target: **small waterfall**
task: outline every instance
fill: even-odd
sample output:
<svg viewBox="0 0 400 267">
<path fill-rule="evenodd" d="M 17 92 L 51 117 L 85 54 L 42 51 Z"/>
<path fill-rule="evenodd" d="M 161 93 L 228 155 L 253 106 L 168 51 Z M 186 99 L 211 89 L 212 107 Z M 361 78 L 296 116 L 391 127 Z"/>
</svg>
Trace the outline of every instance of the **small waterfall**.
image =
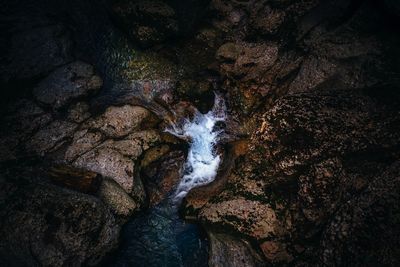
<svg viewBox="0 0 400 267">
<path fill-rule="evenodd" d="M 225 121 L 226 115 L 226 110 L 225 103 L 222 97 L 216 94 L 213 108 L 208 113 L 203 114 L 198 111 L 195 112 L 193 119 L 184 118 L 182 122 L 178 124 L 174 124 L 169 128 L 166 131 L 180 138 L 189 139 L 190 147 L 184 169 L 183 177 L 177 187 L 174 197 L 175 201 L 180 201 L 192 188 L 210 183 L 215 179 L 220 162 L 220 158 L 215 149 L 219 137 L 223 130 L 216 130 L 215 126 L 217 122 Z"/>
</svg>

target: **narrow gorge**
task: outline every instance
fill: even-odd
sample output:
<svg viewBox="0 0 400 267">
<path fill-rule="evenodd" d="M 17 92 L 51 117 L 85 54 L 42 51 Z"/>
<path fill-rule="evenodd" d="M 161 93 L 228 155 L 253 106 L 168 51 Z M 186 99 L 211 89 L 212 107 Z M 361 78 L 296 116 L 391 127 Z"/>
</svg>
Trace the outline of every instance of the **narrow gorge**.
<svg viewBox="0 0 400 267">
<path fill-rule="evenodd" d="M 166 266 L 170 267 L 337 266 L 400 266 L 400 254 L 400 4 L 394 0 L 58 0 L 2 0 L 0 4 L 0 87 L 0 266 Z"/>
</svg>

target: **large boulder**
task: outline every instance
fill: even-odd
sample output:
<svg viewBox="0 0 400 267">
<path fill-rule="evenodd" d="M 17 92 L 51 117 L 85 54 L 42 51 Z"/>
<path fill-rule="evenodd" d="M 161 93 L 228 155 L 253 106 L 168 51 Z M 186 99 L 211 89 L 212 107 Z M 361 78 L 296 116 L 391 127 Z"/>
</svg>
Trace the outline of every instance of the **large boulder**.
<svg viewBox="0 0 400 267">
<path fill-rule="evenodd" d="M 77 266 L 85 265 L 90 266 L 97 265 L 106 254 L 117 245 L 120 227 L 108 207 L 96 197 L 44 183 L 33 183 L 25 177 L 20 177 L 16 180 L 10 181 L 2 181 L 2 191 L 0 204 L 1 210 L 0 232 L 2 236 L 0 243 L 0 264 L 4 266 L 64 266 L 68 265 Z"/>
<path fill-rule="evenodd" d="M 55 68 L 65 64 L 72 60 L 72 42 L 70 39 L 70 34 L 66 28 L 62 25 L 45 20 L 31 19 L 28 23 L 28 18 L 21 14 L 21 17 L 11 17 L 11 26 L 2 32 L 0 38 L 3 44 L 2 48 L 7 50 L 2 52 L 0 67 L 0 83 L 13 83 L 40 78 L 49 73 Z M 26 24 L 21 27 L 25 22 Z"/>
<path fill-rule="evenodd" d="M 57 69 L 39 83 L 39 85 L 32 91 L 37 100 L 42 103 L 50 106 L 54 108 L 59 108 L 64 106 L 74 99 L 85 97 L 99 90 L 102 85 L 102 80 L 99 76 L 95 75 L 93 66 L 79 61 L 77 61 Z"/>
</svg>

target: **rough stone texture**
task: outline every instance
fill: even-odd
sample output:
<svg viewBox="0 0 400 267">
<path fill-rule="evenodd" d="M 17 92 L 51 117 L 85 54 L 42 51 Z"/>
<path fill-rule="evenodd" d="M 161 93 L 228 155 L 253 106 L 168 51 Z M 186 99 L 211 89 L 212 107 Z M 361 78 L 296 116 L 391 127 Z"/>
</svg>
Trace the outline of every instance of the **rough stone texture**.
<svg viewBox="0 0 400 267">
<path fill-rule="evenodd" d="M 210 255 L 208 263 L 210 267 L 215 267 L 219 266 L 224 267 L 249 267 L 264 266 L 261 257 L 253 250 L 249 244 L 239 239 L 235 239 L 228 235 L 218 233 L 208 232 L 208 236 L 210 241 Z"/>
<path fill-rule="evenodd" d="M 14 22 L 12 18 L 12 26 L 6 29 L 2 28 L 2 34 L 0 37 L 6 51 L 2 51 L 0 67 L 0 82 L 14 82 L 26 79 L 33 79 L 47 74 L 55 68 L 64 64 L 72 60 L 71 53 L 71 48 L 72 44 L 69 38 L 70 34 L 65 27 L 59 24 L 52 25 L 47 21 L 35 21 L 25 22 L 19 21 L 14 18 Z M 37 27 L 33 29 L 28 29 L 20 28 L 22 23 L 31 23 L 30 27 Z M 13 8 L 11 5 L 5 8 Z M 7 10 L 2 11 L 7 12 Z"/>
<path fill-rule="evenodd" d="M 0 243 L 0 263 L 4 266 L 35 266 L 39 264 L 45 266 L 88 265 L 92 266 L 98 264 L 100 259 L 112 248 L 117 245 L 119 228 L 108 207 L 98 199 L 92 196 L 71 191 L 51 185 L 32 183 L 22 177 L 13 181 L 2 181 L 1 207 L 0 211 L 2 219 L 0 223 L 0 232 L 2 236 Z"/>
<path fill-rule="evenodd" d="M 133 177 L 134 173 L 134 162 L 142 153 L 161 140 L 157 132 L 151 130 L 132 133 L 122 140 L 115 141 L 111 139 L 105 140 L 102 137 L 101 133 L 91 130 L 91 132 L 84 130 L 77 134 L 74 140 L 65 153 L 67 159 L 72 160 L 73 165 L 99 173 L 116 181 L 126 192 L 131 193 L 134 185 Z"/>
<path fill-rule="evenodd" d="M 134 163 L 117 152 L 111 149 L 107 148 L 101 148 L 87 153 L 80 157 L 74 162 L 74 166 L 87 169 L 91 171 L 99 173 L 107 177 L 112 177 L 125 191 L 129 193 L 132 191 L 133 183 L 133 173 Z"/>
<path fill-rule="evenodd" d="M 179 182 L 180 177 L 181 178 L 183 166 L 185 159 L 182 151 L 174 151 L 168 152 L 162 149 L 153 153 L 161 153 L 157 157 L 152 156 L 153 158 L 152 162 L 146 163 L 149 159 L 142 163 L 143 169 L 142 171 L 144 175 L 143 174 L 144 183 L 148 196 L 150 205 L 154 206 L 167 197 Z"/>
<path fill-rule="evenodd" d="M 131 216 L 134 212 L 138 210 L 139 206 L 114 180 L 109 179 L 105 178 L 102 182 L 98 193 L 101 200 L 105 202 L 113 211 L 117 215 L 125 217 Z"/>
<path fill-rule="evenodd" d="M 149 112 L 145 109 L 141 107 L 135 106 L 125 105 L 121 107 L 112 107 L 108 108 L 101 116 L 88 122 L 88 127 L 96 129 L 100 131 L 109 137 L 121 137 L 127 135 L 136 129 L 137 129 L 141 122 L 142 123 L 145 118 L 149 116 Z"/>
<path fill-rule="evenodd" d="M 117 1 L 113 1 L 112 8 L 113 14 L 118 20 L 131 37 L 132 37 L 142 46 L 147 47 L 164 41 L 168 38 L 177 34 L 179 30 L 179 26 L 174 9 L 166 3 L 162 1 L 131 1 L 119 0 Z"/>
<path fill-rule="evenodd" d="M 227 228 L 258 242 L 266 258 L 271 262 L 294 262 L 300 264 L 304 259 L 308 262 L 312 259 L 329 265 L 336 264 L 364 264 L 367 258 L 371 261 L 392 263 L 397 262 L 398 252 L 396 246 L 390 247 L 375 236 L 376 227 L 380 227 L 389 233 L 385 237 L 388 244 L 398 244 L 397 228 L 392 226 L 397 217 L 397 209 L 395 204 L 398 198 L 395 165 L 391 166 L 399 157 L 398 148 L 400 144 L 399 126 L 400 118 L 397 110 L 399 99 L 379 94 L 377 90 L 385 91 L 382 87 L 363 91 L 347 90 L 324 91 L 290 95 L 282 98 L 267 112 L 260 119 L 258 129 L 253 135 L 249 152 L 240 160 L 230 176 L 224 190 L 213 197 L 198 211 L 198 218 L 206 224 Z M 188 200 L 186 205 L 189 210 L 193 208 Z M 381 204 L 376 203 L 374 199 L 383 199 Z M 371 247 L 379 253 L 370 254 Z M 374 222 L 379 221 L 378 226 Z"/>
<path fill-rule="evenodd" d="M 27 143 L 28 150 L 33 149 L 38 155 L 44 155 L 45 153 L 53 151 L 61 146 L 66 140 L 66 138 L 71 136 L 77 127 L 77 125 L 73 123 L 65 121 L 56 120 L 40 129 L 37 133 L 33 135 L 31 140 Z"/>
<path fill-rule="evenodd" d="M 94 74 L 92 66 L 78 61 L 57 69 L 39 83 L 33 91 L 38 104 L 25 98 L 2 108 L 0 136 L 2 170 L 15 160 L 20 161 L 28 157 L 42 159 L 37 168 L 63 164 L 62 170 L 53 168 L 45 174 L 48 180 L 24 179 L 18 182 L 12 181 L 9 188 L 7 183 L 2 180 L 0 193 L 11 193 L 0 198 L 4 217 L 0 224 L 2 233 L 6 233 L 0 247 L 0 263 L 9 266 L 34 265 L 38 264 L 46 266 L 78 265 L 96 265 L 116 245 L 121 224 L 130 216 L 144 207 L 146 196 L 135 164 L 144 152 L 161 141 L 158 131 L 152 129 L 157 123 L 147 110 L 141 107 L 128 105 L 110 107 L 95 118 L 90 112 L 87 98 L 101 86 L 101 79 Z M 14 197 L 21 199 L 8 207 L 7 203 L 12 201 L 11 187 L 20 190 Z M 20 177 L 18 172 L 9 175 Z M 16 262 L 8 262 L 13 258 L 17 258 Z M 48 182 L 61 186 L 48 185 Z M 14 224 L 18 225 L 16 234 Z"/>
<path fill-rule="evenodd" d="M 1 117 L 0 142 L 0 160 L 3 161 L 15 159 L 19 157 L 19 152 L 21 144 L 22 143 L 30 138 L 33 133 L 50 122 L 52 121 L 52 116 L 44 111 L 44 110 L 31 101 L 26 99 L 20 99 L 17 103 L 13 103 L 12 107 L 5 107 L 8 111 Z"/>
<path fill-rule="evenodd" d="M 99 188 L 99 185 L 102 179 L 100 175 L 96 173 L 80 169 L 77 169 L 67 165 L 59 165 L 51 168 L 47 173 L 50 179 L 54 184 L 74 190 L 83 193 L 92 194 L 97 192 Z"/>
<path fill-rule="evenodd" d="M 77 61 L 59 68 L 53 72 L 43 80 L 39 84 L 33 91 L 33 93 L 37 100 L 54 108 L 59 108 L 63 106 L 73 99 L 87 96 L 91 93 L 96 92 L 102 85 L 102 80 L 99 76 L 95 75 L 94 70 L 92 66 L 83 62 Z"/>
<path fill-rule="evenodd" d="M 303 0 L 295 1 L 247 1 L 211 0 L 198 31 L 192 27 L 202 15 L 201 1 L 110 1 L 114 9 L 105 10 L 105 1 L 68 1 L 56 2 L 23 0 L 0 4 L 5 24 L 0 26 L 1 69 L 0 82 L 9 93 L 15 89 L 17 99 L 28 98 L 13 104 L 13 109 L 1 114 L 0 160 L 3 166 L 16 159 L 21 163 L 39 155 L 39 166 L 60 160 L 68 165 L 74 164 L 109 175 L 100 195 L 114 211 L 102 212 L 109 223 L 96 218 L 73 235 L 75 241 L 98 237 L 99 230 L 88 235 L 86 230 L 107 225 L 114 220 L 113 213 L 119 218 L 141 208 L 145 198 L 144 185 L 155 203 L 167 193 L 177 176 L 176 170 L 166 168 L 180 162 L 168 159 L 170 152 L 149 152 L 140 166 L 138 162 L 147 151 L 166 142 L 152 128 L 160 121 L 150 119 L 139 105 L 143 105 L 166 121 L 177 119 L 164 107 L 175 109 L 180 116 L 190 116 L 195 105 L 207 112 L 213 89 L 220 88 L 227 101 L 230 116 L 226 131 L 235 138 L 248 138 L 242 147 L 226 153 L 217 181 L 211 185 L 196 189 L 186 196 L 185 213 L 193 219 L 199 218 L 207 229 L 214 227 L 225 233 L 211 241 L 222 249 L 212 255 L 216 266 L 232 259 L 237 266 L 243 258 L 248 265 L 256 265 L 245 245 L 249 241 L 264 257 L 264 264 L 308 266 L 333 265 L 398 265 L 398 177 L 399 145 L 398 80 L 399 74 L 398 7 L 396 1 Z M 59 256 L 55 262 L 52 249 L 48 259 L 39 247 L 46 248 L 47 243 L 28 247 L 37 237 L 29 233 L 42 233 L 41 227 L 51 229 L 58 220 L 43 223 L 41 210 L 51 210 L 58 216 L 62 207 L 68 207 L 59 224 L 67 224 L 90 208 L 58 192 L 62 204 L 53 195 L 49 201 L 46 194 L 52 194 L 54 185 L 38 191 L 28 188 L 20 200 L 15 187 L 5 185 L 1 192 L 10 192 L 4 210 L 5 242 L 0 247 L 2 260 L 12 256 L 28 262 L 6 262 L 0 265 L 89 265 L 96 262 L 88 251 L 96 253 L 98 241 L 74 243 L 75 247 L 57 245 L 70 243 L 69 235 L 50 234 L 44 237 L 61 239 L 55 244 Z M 56 80 L 64 82 L 58 88 L 62 95 L 42 95 L 37 104 L 30 99 L 32 87 L 55 68 L 71 62 L 71 43 L 77 55 L 92 61 L 104 76 L 105 86 L 101 97 L 89 100 L 67 71 Z M 17 218 L 39 214 L 33 221 L 34 229 Z M 68 95 L 62 90 L 77 85 L 79 95 Z M 133 46 L 114 26 L 120 27 L 135 41 Z M 72 194 L 92 199 L 106 209 L 95 197 L 67 191 Z M 187 38 L 177 39 L 187 24 Z M 139 171 L 148 176 L 143 186 L 140 181 Z M 23 225 L 21 233 L 12 232 L 14 225 Z M 81 180 L 69 188 L 80 191 Z M 89 114 L 89 102 L 97 113 Z M 152 48 L 141 51 L 136 44 Z M 56 19 L 68 24 L 69 32 Z M 56 102 L 61 108 L 49 109 Z M 108 21 L 109 11 L 115 20 Z M 31 240 L 21 239 L 20 235 L 28 236 Z M 12 14 L 15 7 L 21 14 Z M 73 232 L 76 224 L 67 229 Z M 178 42 L 167 42 L 172 37 Z M 69 252 L 79 255 L 75 259 Z"/>
<path fill-rule="evenodd" d="M 87 119 L 91 116 L 89 112 L 89 106 L 87 103 L 83 102 L 78 102 L 70 107 L 68 111 L 68 119 L 73 122 L 77 123 L 81 123 Z"/>
</svg>

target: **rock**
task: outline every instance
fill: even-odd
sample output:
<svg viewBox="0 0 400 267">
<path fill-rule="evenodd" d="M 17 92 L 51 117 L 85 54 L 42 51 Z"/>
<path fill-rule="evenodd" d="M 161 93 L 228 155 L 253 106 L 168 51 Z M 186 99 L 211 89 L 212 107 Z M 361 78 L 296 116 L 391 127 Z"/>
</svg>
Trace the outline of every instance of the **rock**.
<svg viewBox="0 0 400 267">
<path fill-rule="evenodd" d="M 5 55 L 0 64 L 0 80 L 2 83 L 13 82 L 24 80 L 28 80 L 41 77 L 47 74 L 55 68 L 67 63 L 72 60 L 72 43 L 70 39 L 70 34 L 65 27 L 59 24 L 49 24 L 52 22 L 39 22 L 34 29 L 30 29 L 31 25 L 23 29 L 14 29 L 15 31 L 6 36 L 2 42 L 9 44 L 3 48 L 8 50 L 2 53 Z"/>
<path fill-rule="evenodd" d="M 77 61 L 59 68 L 52 72 L 49 76 L 39 83 L 39 85 L 32 91 L 37 100 L 47 105 L 50 105 L 54 108 L 59 108 L 69 103 L 73 99 L 85 97 L 97 91 L 102 85 L 102 80 L 99 76 L 95 75 L 94 70 L 92 66 L 83 62 Z"/>
<path fill-rule="evenodd" d="M 6 108 L 7 110 L 1 120 L 2 129 L 0 131 L 0 161 L 21 158 L 21 142 L 24 142 L 30 139 L 32 134 L 52 121 L 52 116 L 44 111 L 44 110 L 31 101 L 26 99 L 22 99 Z"/>
<path fill-rule="evenodd" d="M 286 15 L 285 11 L 280 9 L 272 8 L 270 6 L 266 6 L 261 9 L 252 10 L 251 22 L 250 25 L 253 32 L 254 30 L 254 34 L 273 35 L 277 33 L 280 27 L 284 24 Z"/>
<path fill-rule="evenodd" d="M 57 120 L 52 122 L 48 125 L 39 130 L 26 145 L 28 150 L 33 151 L 38 154 L 43 156 L 46 153 L 52 152 L 59 148 L 66 142 L 68 138 L 71 138 L 73 134 L 77 127 L 78 126 L 74 123 L 69 122 L 60 120 Z"/>
<path fill-rule="evenodd" d="M 101 181 L 101 177 L 96 173 L 79 169 L 77 169 L 67 165 L 60 165 L 51 168 L 48 173 L 51 179 L 55 184 L 71 189 L 84 193 L 89 193 L 93 194 L 97 192 Z"/>
<path fill-rule="evenodd" d="M 154 147 L 150 149 L 145 152 L 142 161 L 141 159 L 141 164 L 140 164 L 142 168 L 146 168 L 147 167 L 152 163 L 156 161 L 171 150 L 170 146 L 169 146 L 165 144 L 160 146 Z"/>
<path fill-rule="evenodd" d="M 175 188 L 179 182 L 180 178 L 181 178 L 182 170 L 185 159 L 182 151 L 172 151 L 170 152 L 166 152 L 157 159 L 150 163 L 146 163 L 150 156 L 147 154 L 147 160 L 141 163 L 145 163 L 144 167 L 142 171 L 144 175 L 143 179 L 145 188 L 148 195 L 149 201 L 150 206 L 155 206 L 168 196 Z"/>
<path fill-rule="evenodd" d="M 160 139 L 159 135 L 155 131 L 149 130 L 147 131 L 135 132 L 125 137 L 125 139 L 115 141 L 111 139 L 106 140 L 101 143 L 102 135 L 95 132 L 88 132 L 84 131 L 76 135 L 72 144 L 67 150 L 65 155 L 66 159 L 73 160 L 73 165 L 77 167 L 82 168 L 99 173 L 114 180 L 128 193 L 132 192 L 134 186 L 134 161 L 146 150 L 157 143 Z"/>
<path fill-rule="evenodd" d="M 189 214 L 198 214 L 198 218 L 209 228 L 215 227 L 228 229 L 257 242 L 269 263 L 301 263 L 304 256 L 329 265 L 356 264 L 365 263 L 365 257 L 369 257 L 368 262 L 378 262 L 380 258 L 386 262 L 396 262 L 396 250 L 389 248 L 384 243 L 377 243 L 375 224 L 383 228 L 387 227 L 391 233 L 397 232 L 390 225 L 395 216 L 382 214 L 383 210 L 390 209 L 397 215 L 393 205 L 397 198 L 396 180 L 381 177 L 395 177 L 393 172 L 397 165 L 392 165 L 400 156 L 396 149 L 400 142 L 400 136 L 397 129 L 400 119 L 397 112 L 398 98 L 394 98 L 383 100 L 373 93 L 378 89 L 360 91 L 336 89 L 289 95 L 278 100 L 272 108 L 259 118 L 259 124 L 250 141 L 248 151 L 244 157 L 239 157 L 222 191 L 216 191 L 214 196 L 209 196 L 201 206 L 197 205 L 195 190 L 189 194 L 184 204 Z M 372 205 L 373 200 L 378 194 L 382 200 L 382 204 Z M 399 241 L 394 233 L 388 240 L 393 244 Z M 360 240 L 353 238 L 354 234 L 361 231 Z M 369 250 L 372 249 L 387 252 L 374 254 Z M 359 207 L 354 203 L 362 203 L 366 208 Z M 353 255 L 349 261 L 345 260 L 349 254 Z M 366 217 L 373 218 L 368 224 Z M 390 167 L 390 175 L 385 172 Z M 394 189 L 393 194 L 386 191 Z M 364 240 L 361 236 L 371 238 Z"/>
<path fill-rule="evenodd" d="M 400 15 L 400 6 L 398 2 L 393 0 L 385 0 L 384 2 L 386 6 L 386 7 L 390 13 L 396 15 L 398 18 Z"/>
<path fill-rule="evenodd" d="M 290 262 L 293 260 L 293 256 L 289 254 L 286 250 L 285 246 L 286 245 L 281 243 L 272 241 L 266 241 L 260 245 L 260 247 L 263 253 L 268 260 L 273 263 L 286 262 Z"/>
<path fill-rule="evenodd" d="M 125 105 L 120 107 L 109 107 L 102 115 L 95 119 L 90 120 L 87 124 L 87 128 L 92 128 L 100 131 L 109 137 L 122 137 L 127 135 L 137 129 L 144 120 L 149 116 L 149 112 L 145 109 L 141 107 L 135 106 Z"/>
<path fill-rule="evenodd" d="M 128 193 L 132 192 L 133 184 L 134 165 L 133 161 L 114 150 L 110 148 L 105 147 L 90 151 L 77 158 L 73 163 L 74 166 L 85 169 L 95 172 L 99 173 L 103 176 L 112 178 L 114 180 Z"/>
<path fill-rule="evenodd" d="M 12 194 L 2 191 L 5 196 L 1 198 L 1 212 L 0 232 L 2 236 L 0 243 L 0 264 L 8 266 L 31 266 L 38 265 L 49 266 L 82 265 L 95 266 L 112 249 L 117 245 L 120 228 L 108 208 L 99 200 L 95 197 L 44 184 L 34 184 L 25 182 L 25 184 L 12 185 L 15 189 Z"/>
<path fill-rule="evenodd" d="M 255 108 L 259 104 L 262 97 L 270 93 L 274 86 L 274 80 L 278 76 L 282 75 L 281 65 L 280 61 L 286 61 L 284 57 L 278 58 L 279 47 L 277 43 L 258 43 L 238 42 L 236 43 L 227 43 L 222 45 L 218 50 L 216 56 L 220 63 L 220 73 L 224 76 L 225 81 L 223 86 L 229 90 L 231 102 L 239 109 L 243 110 L 246 114 Z M 284 69 L 291 71 L 292 67 L 288 63 Z"/>
<path fill-rule="evenodd" d="M 126 192 L 126 191 L 119 186 L 115 181 L 107 178 L 105 178 L 101 183 L 100 189 L 98 194 L 100 199 L 109 206 L 116 215 L 121 216 L 126 218 L 130 216 L 139 209 L 140 205 L 133 200 Z"/>
<path fill-rule="evenodd" d="M 104 136 L 99 132 L 90 131 L 87 129 L 83 129 L 85 130 L 80 130 L 75 132 L 72 143 L 68 147 L 66 151 L 64 156 L 67 161 L 72 161 L 79 157 L 100 144 L 104 140 Z"/>
<path fill-rule="evenodd" d="M 327 226 L 322 235 L 322 238 L 319 256 L 320 261 L 328 265 L 354 264 L 390 265 L 394 266 L 399 264 L 398 251 L 396 245 L 399 240 L 399 228 L 397 223 L 400 213 L 398 205 L 400 184 L 399 162 L 397 161 L 391 165 L 372 181 L 359 196 L 353 198 L 342 205 Z"/>
<path fill-rule="evenodd" d="M 83 102 L 78 102 L 70 107 L 68 111 L 68 119 L 76 123 L 81 123 L 86 120 L 90 117 L 89 109 L 89 105 L 87 103 Z"/>
<path fill-rule="evenodd" d="M 262 259 L 251 247 L 248 243 L 225 234 L 218 233 L 208 232 L 208 234 L 210 245 L 210 254 L 208 263 L 210 267 L 218 266 L 225 267 L 249 267 L 264 266 Z"/>
<path fill-rule="evenodd" d="M 171 37 L 177 35 L 179 28 L 178 22 L 176 17 L 175 10 L 165 2 L 156 0 L 146 1 L 132 1 L 121 0 L 117 1 L 113 1 L 112 6 L 113 15 L 119 22 L 125 31 L 138 42 L 141 46 L 146 47 L 162 42 Z"/>
<path fill-rule="evenodd" d="M 205 205 L 201 210 L 199 217 L 201 221 L 207 224 L 211 224 L 222 225 L 227 228 L 231 229 L 259 240 L 272 237 L 274 235 L 278 235 L 284 232 L 283 222 L 279 221 L 275 210 L 270 206 L 260 203 L 242 198 L 233 199 Z"/>
</svg>

